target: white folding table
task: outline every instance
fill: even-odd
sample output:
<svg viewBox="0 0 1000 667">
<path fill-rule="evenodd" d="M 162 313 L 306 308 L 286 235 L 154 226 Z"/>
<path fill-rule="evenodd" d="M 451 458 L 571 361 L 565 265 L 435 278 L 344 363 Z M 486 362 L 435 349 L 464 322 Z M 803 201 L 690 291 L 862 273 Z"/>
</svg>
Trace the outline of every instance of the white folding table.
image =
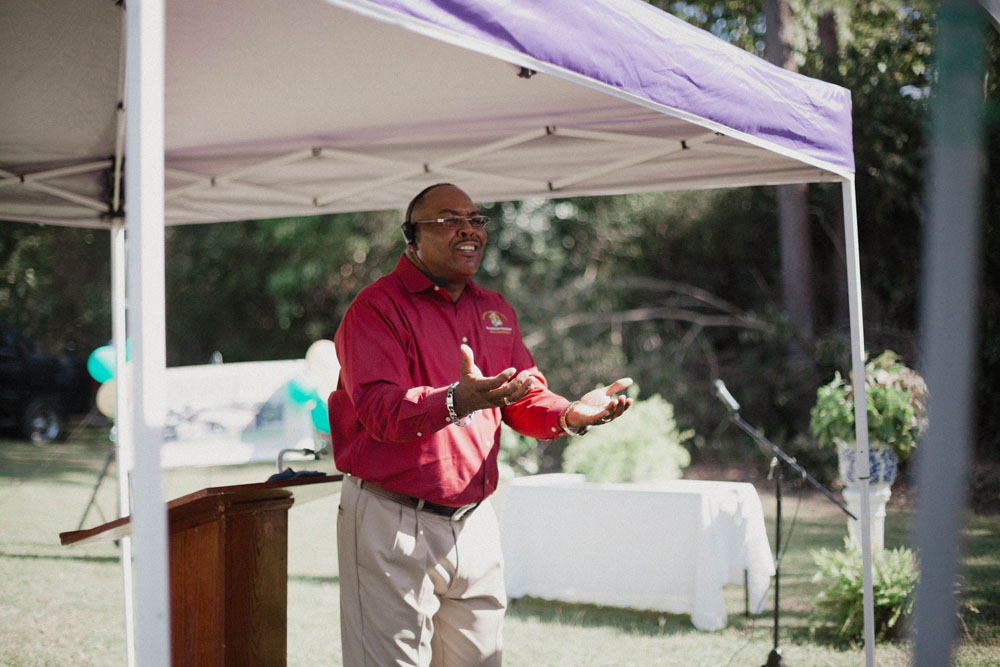
<svg viewBox="0 0 1000 667">
<path fill-rule="evenodd" d="M 683 480 L 619 484 L 587 483 L 582 475 L 556 474 L 517 478 L 500 486 L 494 502 L 500 518 L 508 597 L 517 598 L 522 596 L 689 614 L 695 628 L 708 631 L 722 629 L 727 623 L 723 586 L 746 583 L 750 610 L 758 614 L 764 607 L 774 569 L 761 503 L 755 488 L 749 483 Z"/>
</svg>

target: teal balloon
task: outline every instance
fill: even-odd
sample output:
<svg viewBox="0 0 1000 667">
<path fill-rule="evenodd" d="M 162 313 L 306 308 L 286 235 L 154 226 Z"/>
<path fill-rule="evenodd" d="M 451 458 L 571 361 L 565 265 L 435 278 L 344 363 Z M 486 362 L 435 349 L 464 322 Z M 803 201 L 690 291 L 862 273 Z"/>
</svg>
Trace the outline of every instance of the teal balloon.
<svg viewBox="0 0 1000 667">
<path fill-rule="evenodd" d="M 115 357 L 115 353 L 113 347 L 109 346 L 102 346 L 95 349 L 88 358 L 87 365 L 88 373 L 99 383 L 103 383 L 114 377 Z"/>
<path fill-rule="evenodd" d="M 312 422 L 315 428 L 322 433 L 329 434 L 331 431 L 327 406 L 323 401 L 317 401 L 316 405 L 311 411 Z"/>
<path fill-rule="evenodd" d="M 287 386 L 289 399 L 296 404 L 303 405 L 319 399 L 317 386 L 314 380 L 308 375 L 301 375 L 290 379 Z"/>
</svg>

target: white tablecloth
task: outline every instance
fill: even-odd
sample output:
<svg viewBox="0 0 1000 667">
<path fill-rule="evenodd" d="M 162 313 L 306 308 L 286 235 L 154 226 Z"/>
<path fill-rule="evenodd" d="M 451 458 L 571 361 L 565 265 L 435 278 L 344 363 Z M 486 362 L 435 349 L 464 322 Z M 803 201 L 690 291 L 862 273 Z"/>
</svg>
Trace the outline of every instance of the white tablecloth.
<svg viewBox="0 0 1000 667">
<path fill-rule="evenodd" d="M 746 570 L 751 611 L 758 614 L 764 607 L 774 567 L 760 500 L 753 485 L 746 483 L 682 480 L 628 484 L 588 484 L 581 475 L 554 474 L 518 478 L 501 486 L 494 501 L 500 520 L 508 597 L 532 596 L 537 598 L 690 614 L 694 627 L 709 631 L 724 628 L 727 620 L 722 590 L 727 583 L 743 584 Z"/>
</svg>

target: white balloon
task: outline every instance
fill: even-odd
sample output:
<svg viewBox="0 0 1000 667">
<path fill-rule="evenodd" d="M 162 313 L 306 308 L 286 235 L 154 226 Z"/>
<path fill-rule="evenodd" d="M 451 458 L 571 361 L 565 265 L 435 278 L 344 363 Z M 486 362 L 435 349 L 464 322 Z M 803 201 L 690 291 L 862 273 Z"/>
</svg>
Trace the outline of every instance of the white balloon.
<svg viewBox="0 0 1000 667">
<path fill-rule="evenodd" d="M 327 378 L 319 378 L 317 382 L 317 393 L 321 402 L 326 403 L 331 393 L 336 390 L 337 384 L 337 377 Z"/>
<path fill-rule="evenodd" d="M 115 418 L 116 398 L 116 383 L 114 377 L 101 384 L 96 393 L 95 400 L 98 410 L 105 416 L 111 418 Z"/>
<path fill-rule="evenodd" d="M 332 340 L 322 339 L 314 342 L 308 349 L 305 357 L 309 371 L 316 382 L 320 397 L 324 402 L 331 392 L 335 390 L 340 370 L 340 366 L 336 351 L 335 345 Z"/>
<path fill-rule="evenodd" d="M 324 339 L 320 339 L 311 344 L 306 353 L 305 358 L 310 371 L 317 372 L 327 365 L 334 364 L 339 368 L 335 345 L 332 340 Z"/>
<path fill-rule="evenodd" d="M 111 378 L 100 385 L 96 393 L 95 398 L 96 407 L 104 415 L 112 419 L 116 418 L 117 382 L 117 378 Z M 131 393 L 133 370 L 131 362 L 125 364 L 124 381 L 124 388 L 126 400 L 131 400 Z"/>
</svg>

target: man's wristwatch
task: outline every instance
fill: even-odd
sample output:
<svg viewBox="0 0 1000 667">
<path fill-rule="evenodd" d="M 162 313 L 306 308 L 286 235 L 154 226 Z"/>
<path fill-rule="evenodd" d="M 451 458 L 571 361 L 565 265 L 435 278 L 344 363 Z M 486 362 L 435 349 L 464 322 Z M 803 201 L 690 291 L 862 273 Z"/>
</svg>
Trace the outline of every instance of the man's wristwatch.
<svg viewBox="0 0 1000 667">
<path fill-rule="evenodd" d="M 448 386 L 446 394 L 446 406 L 449 416 L 449 421 L 460 427 L 464 427 L 470 423 L 472 417 L 471 413 L 463 418 L 460 418 L 455 411 L 454 402 L 454 392 L 459 383 L 455 382 Z"/>
<path fill-rule="evenodd" d="M 558 425 L 566 434 L 573 436 L 582 436 L 590 430 L 590 426 L 586 425 L 577 429 L 574 429 L 568 426 L 567 419 L 568 412 L 577 404 L 577 401 L 573 401 L 567 406 L 559 416 Z"/>
</svg>

